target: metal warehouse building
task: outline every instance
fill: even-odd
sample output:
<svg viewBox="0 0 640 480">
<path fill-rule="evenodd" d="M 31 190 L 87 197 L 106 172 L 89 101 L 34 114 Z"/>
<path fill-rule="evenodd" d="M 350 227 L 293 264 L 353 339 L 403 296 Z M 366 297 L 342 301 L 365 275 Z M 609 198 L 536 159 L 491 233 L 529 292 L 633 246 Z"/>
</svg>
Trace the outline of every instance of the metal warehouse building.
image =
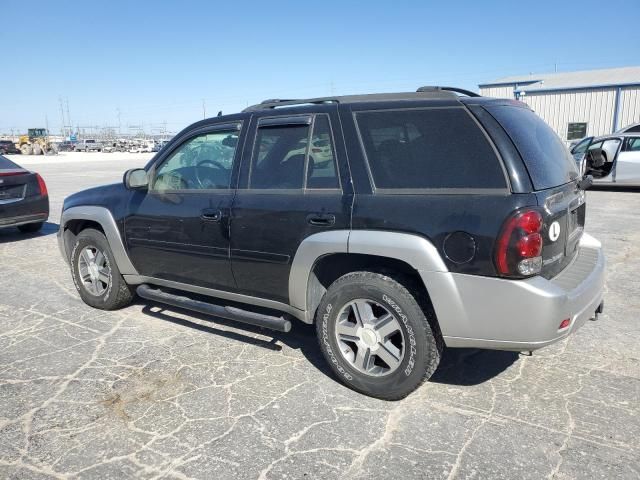
<svg viewBox="0 0 640 480">
<path fill-rule="evenodd" d="M 564 139 L 569 141 L 588 136 L 608 134 L 634 123 L 640 123 L 640 67 L 626 67 L 620 68 L 562 73 L 534 74 L 501 78 L 489 83 L 479 85 L 481 95 L 502 98 L 514 98 L 526 103 L 535 111 Z"/>
</svg>

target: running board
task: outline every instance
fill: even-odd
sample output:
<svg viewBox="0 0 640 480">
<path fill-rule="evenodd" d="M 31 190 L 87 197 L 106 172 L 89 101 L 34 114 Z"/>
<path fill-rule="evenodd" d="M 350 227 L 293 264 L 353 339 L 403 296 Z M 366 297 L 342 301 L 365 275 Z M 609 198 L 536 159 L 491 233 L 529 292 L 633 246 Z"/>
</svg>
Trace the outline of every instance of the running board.
<svg viewBox="0 0 640 480">
<path fill-rule="evenodd" d="M 291 322 L 283 317 L 270 316 L 248 311 L 233 307 L 227 306 L 221 306 L 165 292 L 159 289 L 153 288 L 147 284 L 142 284 L 137 287 L 136 291 L 139 296 L 145 299 L 201 313 L 248 324 L 273 330 L 284 332 L 289 332 L 291 329 Z"/>
</svg>

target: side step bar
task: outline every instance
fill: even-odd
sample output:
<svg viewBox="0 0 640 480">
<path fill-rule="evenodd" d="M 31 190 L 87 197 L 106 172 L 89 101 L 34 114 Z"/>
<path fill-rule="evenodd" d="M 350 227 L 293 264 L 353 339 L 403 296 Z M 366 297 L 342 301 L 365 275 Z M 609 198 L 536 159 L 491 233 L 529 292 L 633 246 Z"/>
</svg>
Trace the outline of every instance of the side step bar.
<svg viewBox="0 0 640 480">
<path fill-rule="evenodd" d="M 289 332 L 291 329 L 291 322 L 283 317 L 270 316 L 248 311 L 233 307 L 227 306 L 221 306 L 165 292 L 159 289 L 151 287 L 147 284 L 142 284 L 137 287 L 136 293 L 141 297 L 148 300 L 202 313 L 273 330 L 284 332 Z"/>
</svg>

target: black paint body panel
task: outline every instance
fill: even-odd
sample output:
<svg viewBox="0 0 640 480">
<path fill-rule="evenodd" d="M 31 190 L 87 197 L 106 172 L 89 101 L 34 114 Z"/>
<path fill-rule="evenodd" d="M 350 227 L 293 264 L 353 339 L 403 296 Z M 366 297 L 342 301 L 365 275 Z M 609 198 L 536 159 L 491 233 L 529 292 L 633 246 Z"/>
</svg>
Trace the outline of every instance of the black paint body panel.
<svg viewBox="0 0 640 480">
<path fill-rule="evenodd" d="M 156 165 L 189 136 L 221 123 L 242 122 L 231 179 L 232 188 L 227 191 L 161 194 L 143 191 L 129 191 L 121 184 L 90 189 L 67 198 L 63 208 L 85 205 L 104 206 L 112 212 L 134 265 L 141 274 L 211 288 L 231 291 L 288 303 L 291 264 L 301 242 L 311 234 L 336 229 L 360 229 L 402 232 L 425 237 L 435 245 L 450 271 L 476 275 L 497 276 L 493 258 L 496 238 L 506 218 L 518 208 L 541 206 L 551 192 L 534 192 L 525 165 L 505 132 L 493 117 L 485 115 L 483 104 L 496 104 L 502 101 L 487 99 L 439 99 L 431 100 L 395 100 L 346 104 L 323 104 L 260 110 L 201 121 L 184 129 L 147 164 L 146 169 L 152 176 Z M 465 107 L 472 114 L 495 148 L 508 180 L 509 188 L 503 191 L 409 192 L 376 192 L 370 178 L 353 115 L 354 110 L 420 108 L 431 107 Z M 262 117 L 311 115 L 325 113 L 330 119 L 341 186 L 339 190 L 254 191 L 247 188 L 250 163 L 258 120 Z M 447 257 L 444 247 L 446 239 L 456 232 L 465 232 L 452 237 L 465 244 L 448 244 L 449 251 L 473 252 L 472 258 L 467 261 L 454 261 Z M 309 224 L 309 215 L 334 215 L 333 224 L 321 226 Z M 214 223 L 200 217 L 204 209 L 220 210 L 221 218 Z"/>
</svg>

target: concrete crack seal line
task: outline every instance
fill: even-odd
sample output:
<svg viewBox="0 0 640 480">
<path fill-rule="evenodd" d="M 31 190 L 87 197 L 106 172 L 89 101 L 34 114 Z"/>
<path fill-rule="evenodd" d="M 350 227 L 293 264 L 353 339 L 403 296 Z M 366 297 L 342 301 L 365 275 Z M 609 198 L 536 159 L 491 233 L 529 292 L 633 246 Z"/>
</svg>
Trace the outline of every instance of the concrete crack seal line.
<svg viewBox="0 0 640 480">
<path fill-rule="evenodd" d="M 563 452 L 567 450 L 569 442 L 572 438 L 575 427 L 575 421 L 569 408 L 570 398 L 580 392 L 584 388 L 583 383 L 584 378 L 589 376 L 595 367 L 579 377 L 579 383 L 578 388 L 574 391 L 564 395 L 565 401 L 565 410 L 568 416 L 568 423 L 566 436 L 562 444 L 556 453 L 559 457 L 557 464 L 547 477 L 549 479 L 554 479 L 559 472 L 564 461 Z"/>
<path fill-rule="evenodd" d="M 397 430 L 400 422 L 407 414 L 410 409 L 408 404 L 414 403 L 423 397 L 416 392 L 413 396 L 409 397 L 408 401 L 400 401 L 397 406 L 391 410 L 387 418 L 384 431 L 378 439 L 366 447 L 358 451 L 346 473 L 346 477 L 351 477 L 362 471 L 363 464 L 370 453 L 376 450 L 382 449 L 391 443 L 394 432 Z M 420 392 L 426 391 L 424 387 Z"/>
<path fill-rule="evenodd" d="M 493 414 L 496 404 L 496 399 L 497 395 L 495 387 L 492 381 L 489 381 L 493 392 L 492 403 L 491 409 L 490 409 L 488 414 L 482 421 L 473 431 L 467 440 L 463 445 L 461 449 L 457 455 L 455 464 L 453 466 L 446 480 L 451 480 L 456 478 L 458 471 L 460 467 L 463 456 L 467 449 L 471 444 L 474 440 L 476 435 L 486 423 L 490 421 L 493 416 Z"/>
</svg>

